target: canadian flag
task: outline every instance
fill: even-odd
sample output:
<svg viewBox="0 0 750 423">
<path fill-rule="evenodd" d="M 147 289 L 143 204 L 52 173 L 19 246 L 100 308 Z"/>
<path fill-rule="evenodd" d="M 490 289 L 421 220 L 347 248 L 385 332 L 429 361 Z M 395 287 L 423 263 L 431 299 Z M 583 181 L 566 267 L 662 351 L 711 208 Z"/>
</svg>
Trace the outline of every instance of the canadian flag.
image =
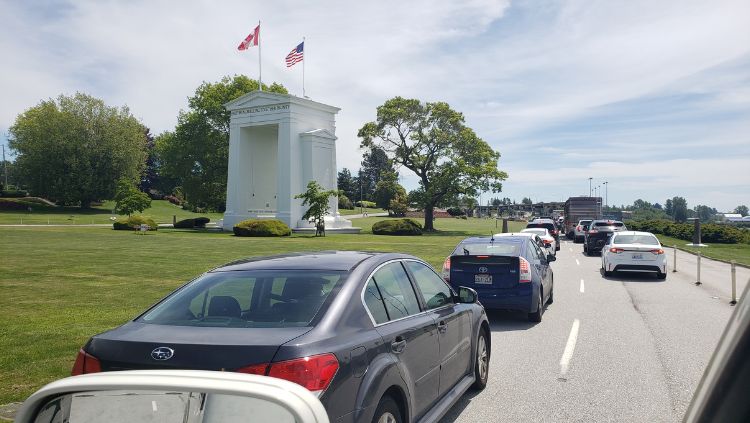
<svg viewBox="0 0 750 423">
<path fill-rule="evenodd" d="M 257 25 L 253 32 L 248 35 L 240 44 L 237 49 L 241 51 L 253 46 L 257 46 L 259 41 L 259 35 L 260 25 Z"/>
</svg>

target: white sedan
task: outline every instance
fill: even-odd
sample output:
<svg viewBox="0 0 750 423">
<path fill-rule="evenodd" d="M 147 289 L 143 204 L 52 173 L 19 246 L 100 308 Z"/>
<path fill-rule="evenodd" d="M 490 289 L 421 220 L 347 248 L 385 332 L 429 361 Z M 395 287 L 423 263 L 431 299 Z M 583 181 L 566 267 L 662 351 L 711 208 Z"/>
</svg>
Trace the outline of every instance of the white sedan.
<svg viewBox="0 0 750 423">
<path fill-rule="evenodd" d="M 614 233 L 602 250 L 602 269 L 605 276 L 610 276 L 613 272 L 620 271 L 655 272 L 657 279 L 665 279 L 667 275 L 666 255 L 658 239 L 653 234 L 646 232 L 625 231 Z"/>
<path fill-rule="evenodd" d="M 521 230 L 521 233 L 532 233 L 538 235 L 542 240 L 547 253 L 556 256 L 557 245 L 554 237 L 550 234 L 548 229 L 544 228 L 529 228 Z"/>
</svg>

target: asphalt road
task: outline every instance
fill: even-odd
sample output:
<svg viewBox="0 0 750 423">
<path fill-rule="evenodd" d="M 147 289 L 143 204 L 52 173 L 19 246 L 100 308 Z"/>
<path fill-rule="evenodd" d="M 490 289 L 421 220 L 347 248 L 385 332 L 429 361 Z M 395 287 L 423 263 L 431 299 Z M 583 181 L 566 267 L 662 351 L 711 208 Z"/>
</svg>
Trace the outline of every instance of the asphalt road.
<svg viewBox="0 0 750 423">
<path fill-rule="evenodd" d="M 549 305 L 541 323 L 528 323 L 525 314 L 506 312 L 489 312 L 492 329 L 492 349 L 489 384 L 483 392 L 465 394 L 441 422 L 546 422 L 550 421 L 623 422 L 669 422 L 680 421 L 733 309 L 729 304 L 730 287 L 729 264 L 702 259 L 702 286 L 696 286 L 696 258 L 686 253 L 678 252 L 678 272 L 672 274 L 672 249 L 668 249 L 669 273 L 666 281 L 659 281 L 651 274 L 620 274 L 605 279 L 600 272 L 601 258 L 583 256 L 581 244 L 564 241 L 553 266 L 555 303 Z M 738 268 L 738 293 L 742 292 L 750 274 L 750 269 Z"/>
</svg>

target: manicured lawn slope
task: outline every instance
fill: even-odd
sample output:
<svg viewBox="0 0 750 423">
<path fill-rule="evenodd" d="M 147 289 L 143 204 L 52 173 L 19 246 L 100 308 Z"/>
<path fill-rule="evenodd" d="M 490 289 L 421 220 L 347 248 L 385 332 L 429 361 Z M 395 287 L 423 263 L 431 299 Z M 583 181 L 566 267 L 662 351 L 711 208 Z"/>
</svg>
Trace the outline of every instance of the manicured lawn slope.
<svg viewBox="0 0 750 423">
<path fill-rule="evenodd" d="M 110 223 L 110 216 L 117 216 L 111 213 L 114 206 L 113 201 L 107 201 L 103 205 L 86 210 L 75 207 L 45 208 L 32 208 L 32 212 L 0 211 L 0 224 L 91 224 L 101 224 Z M 172 223 L 173 215 L 177 215 L 177 220 L 202 216 L 208 217 L 214 222 L 223 217 L 222 213 L 195 213 L 183 210 L 178 206 L 172 204 L 165 200 L 154 200 L 150 209 L 145 210 L 142 214 L 153 219 L 158 223 Z"/>
<path fill-rule="evenodd" d="M 409 253 L 423 258 L 439 269 L 444 259 L 461 239 L 470 235 L 488 235 L 495 231 L 495 220 L 438 219 L 435 226 L 443 232 L 415 237 L 378 236 L 367 233 L 356 235 L 329 235 L 324 238 L 294 235 L 287 238 L 240 238 L 227 233 L 163 230 L 143 235 L 103 228 L 0 228 L 0 377 L 0 404 L 22 400 L 43 384 L 68 375 L 78 350 L 90 336 L 121 324 L 135 316 L 181 284 L 211 268 L 241 257 L 289 252 L 333 249 L 346 250 L 395 251 Z M 355 219 L 354 224 L 369 232 L 373 223 L 384 218 Z M 511 228 L 516 230 L 522 225 L 511 221 Z"/>
<path fill-rule="evenodd" d="M 707 247 L 692 247 L 686 246 L 690 242 L 662 235 L 656 235 L 662 244 L 667 247 L 671 247 L 676 245 L 678 249 L 689 251 L 695 253 L 700 251 L 703 256 L 726 261 L 734 260 L 739 263 L 750 266 L 750 244 L 719 244 L 709 243 Z"/>
</svg>

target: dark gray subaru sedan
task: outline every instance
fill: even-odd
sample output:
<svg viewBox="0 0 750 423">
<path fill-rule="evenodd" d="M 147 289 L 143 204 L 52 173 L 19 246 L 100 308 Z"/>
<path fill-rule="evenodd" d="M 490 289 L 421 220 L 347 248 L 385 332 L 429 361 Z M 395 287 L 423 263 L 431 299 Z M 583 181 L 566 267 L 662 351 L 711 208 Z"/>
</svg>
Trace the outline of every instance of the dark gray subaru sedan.
<svg viewBox="0 0 750 423">
<path fill-rule="evenodd" d="M 188 369 L 221 370 L 266 375 L 296 382 L 318 395 L 333 422 L 436 422 L 469 388 L 483 389 L 487 382 L 490 353 L 490 332 L 487 317 L 473 289 L 461 287 L 454 292 L 428 264 L 413 256 L 391 253 L 325 251 L 255 258 L 233 262 L 210 271 L 184 285 L 132 321 L 91 338 L 79 353 L 72 374 L 137 369 Z"/>
</svg>

